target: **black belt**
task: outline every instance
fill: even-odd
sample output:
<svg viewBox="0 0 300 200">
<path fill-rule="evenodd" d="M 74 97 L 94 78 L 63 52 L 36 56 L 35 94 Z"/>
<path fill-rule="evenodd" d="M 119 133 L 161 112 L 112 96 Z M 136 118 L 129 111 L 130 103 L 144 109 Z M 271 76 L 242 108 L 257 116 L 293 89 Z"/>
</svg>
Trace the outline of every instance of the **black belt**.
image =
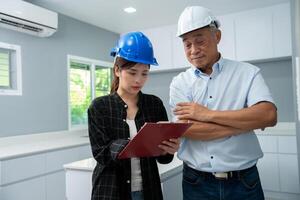
<svg viewBox="0 0 300 200">
<path fill-rule="evenodd" d="M 188 169 L 193 171 L 199 175 L 200 176 L 202 176 L 206 178 L 212 178 L 220 180 L 236 179 L 240 179 L 244 174 L 251 170 L 256 169 L 256 165 L 252 166 L 252 167 L 245 169 L 236 171 L 224 172 L 209 172 L 199 171 L 192 168 L 185 164 L 184 163 L 184 167 L 188 168 Z"/>
</svg>

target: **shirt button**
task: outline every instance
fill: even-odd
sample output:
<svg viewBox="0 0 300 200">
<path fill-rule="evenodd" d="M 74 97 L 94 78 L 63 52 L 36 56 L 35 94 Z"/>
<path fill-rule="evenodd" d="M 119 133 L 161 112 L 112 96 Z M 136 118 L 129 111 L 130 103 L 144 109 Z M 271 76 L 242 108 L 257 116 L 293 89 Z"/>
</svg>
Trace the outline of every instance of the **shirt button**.
<svg viewBox="0 0 300 200">
<path fill-rule="evenodd" d="M 209 96 L 209 98 L 212 98 L 212 96 Z"/>
<path fill-rule="evenodd" d="M 213 159 L 213 156 L 209 157 L 212 159 Z"/>
<path fill-rule="evenodd" d="M 130 180 L 125 181 L 129 184 L 130 182 Z"/>
<path fill-rule="evenodd" d="M 210 80 L 213 78 L 209 77 Z"/>
</svg>

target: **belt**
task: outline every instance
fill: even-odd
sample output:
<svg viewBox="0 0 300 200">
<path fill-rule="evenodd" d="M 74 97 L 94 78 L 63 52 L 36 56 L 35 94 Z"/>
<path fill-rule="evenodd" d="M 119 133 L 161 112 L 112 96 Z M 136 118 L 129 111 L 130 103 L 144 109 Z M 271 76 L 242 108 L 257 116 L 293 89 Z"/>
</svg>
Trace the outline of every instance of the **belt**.
<svg viewBox="0 0 300 200">
<path fill-rule="evenodd" d="M 239 179 L 244 176 L 243 175 L 249 171 L 256 169 L 256 165 L 253 166 L 249 168 L 241 170 L 236 171 L 222 172 L 209 172 L 199 171 L 192 168 L 185 164 L 184 163 L 184 167 L 188 168 L 190 170 L 194 171 L 196 173 L 200 176 L 207 178 L 212 178 L 220 180 L 238 179 Z"/>
</svg>

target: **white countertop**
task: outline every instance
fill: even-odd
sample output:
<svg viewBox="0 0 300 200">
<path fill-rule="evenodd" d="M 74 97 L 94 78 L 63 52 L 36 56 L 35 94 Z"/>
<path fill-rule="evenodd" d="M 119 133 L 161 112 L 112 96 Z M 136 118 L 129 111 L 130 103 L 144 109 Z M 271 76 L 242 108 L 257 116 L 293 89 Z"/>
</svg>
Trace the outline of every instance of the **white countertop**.
<svg viewBox="0 0 300 200">
<path fill-rule="evenodd" d="M 82 160 L 78 161 L 77 161 L 70 163 L 64 165 L 64 168 L 67 170 L 76 170 L 89 171 L 93 171 L 94 167 L 95 169 L 96 164 L 96 160 L 93 158 L 89 158 L 87 159 Z"/>
<path fill-rule="evenodd" d="M 89 137 L 83 137 L 87 135 L 87 130 L 66 131 L 51 132 L 36 134 L 0 138 L 0 160 L 4 160 L 13 158 L 45 152 L 61 149 L 89 144 Z"/>
<path fill-rule="evenodd" d="M 88 133 L 87 129 L 82 130 L 66 131 L 51 132 L 35 134 L 7 137 L 0 138 L 0 160 L 4 160 L 13 158 L 35 154 L 45 152 L 57 150 L 67 148 L 89 144 L 89 138 L 87 137 Z M 257 135 L 272 136 L 296 136 L 295 123 L 284 123 L 280 122 L 275 127 L 267 128 L 264 131 L 256 130 Z M 161 167 L 163 169 L 165 165 Z"/>
<path fill-rule="evenodd" d="M 90 159 L 86 159 L 79 161 L 74 162 L 64 165 L 65 170 L 72 170 L 83 171 L 92 172 L 94 168 L 96 165 L 96 160 L 93 159 L 95 158 L 88 158 Z M 161 177 L 164 176 L 172 170 L 176 170 L 177 169 L 181 170 L 182 162 L 182 161 L 178 159 L 176 155 L 174 155 L 174 158 L 172 162 L 168 164 L 158 164 L 159 173 Z"/>
<path fill-rule="evenodd" d="M 295 136 L 296 134 L 296 130 L 295 123 L 293 122 L 280 122 L 274 127 L 269 127 L 264 130 L 265 131 L 259 130 L 255 130 L 255 133 L 258 135 L 262 135 L 269 136 L 267 135 L 274 136 Z"/>
<path fill-rule="evenodd" d="M 92 191 L 92 173 L 95 166 L 96 162 L 93 157 L 89 159 L 82 160 L 80 161 L 74 162 L 64 165 L 65 170 L 66 194 L 66 198 L 75 200 L 90 199 Z M 182 162 L 178 159 L 176 155 L 171 163 L 163 165 L 158 163 L 159 174 L 161 183 L 163 184 L 174 177 L 181 176 L 182 170 Z"/>
</svg>

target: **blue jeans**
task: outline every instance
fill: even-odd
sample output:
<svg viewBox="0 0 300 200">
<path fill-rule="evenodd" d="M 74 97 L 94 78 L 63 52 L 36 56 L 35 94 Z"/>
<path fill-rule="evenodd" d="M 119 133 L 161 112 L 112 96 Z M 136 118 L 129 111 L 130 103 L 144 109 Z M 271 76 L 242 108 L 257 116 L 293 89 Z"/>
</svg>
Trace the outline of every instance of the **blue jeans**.
<svg viewBox="0 0 300 200">
<path fill-rule="evenodd" d="M 184 164 L 183 173 L 183 179 L 182 183 L 183 191 L 183 200 L 264 200 L 264 195 L 262 189 L 258 172 L 256 166 L 252 168 L 248 171 L 242 174 L 238 177 L 233 177 L 226 180 L 217 179 L 213 176 L 205 176 L 197 171 L 191 168 Z"/>
<path fill-rule="evenodd" d="M 141 191 L 133 191 L 135 192 L 131 192 L 131 196 L 132 200 L 144 200 L 143 192 Z"/>
</svg>

